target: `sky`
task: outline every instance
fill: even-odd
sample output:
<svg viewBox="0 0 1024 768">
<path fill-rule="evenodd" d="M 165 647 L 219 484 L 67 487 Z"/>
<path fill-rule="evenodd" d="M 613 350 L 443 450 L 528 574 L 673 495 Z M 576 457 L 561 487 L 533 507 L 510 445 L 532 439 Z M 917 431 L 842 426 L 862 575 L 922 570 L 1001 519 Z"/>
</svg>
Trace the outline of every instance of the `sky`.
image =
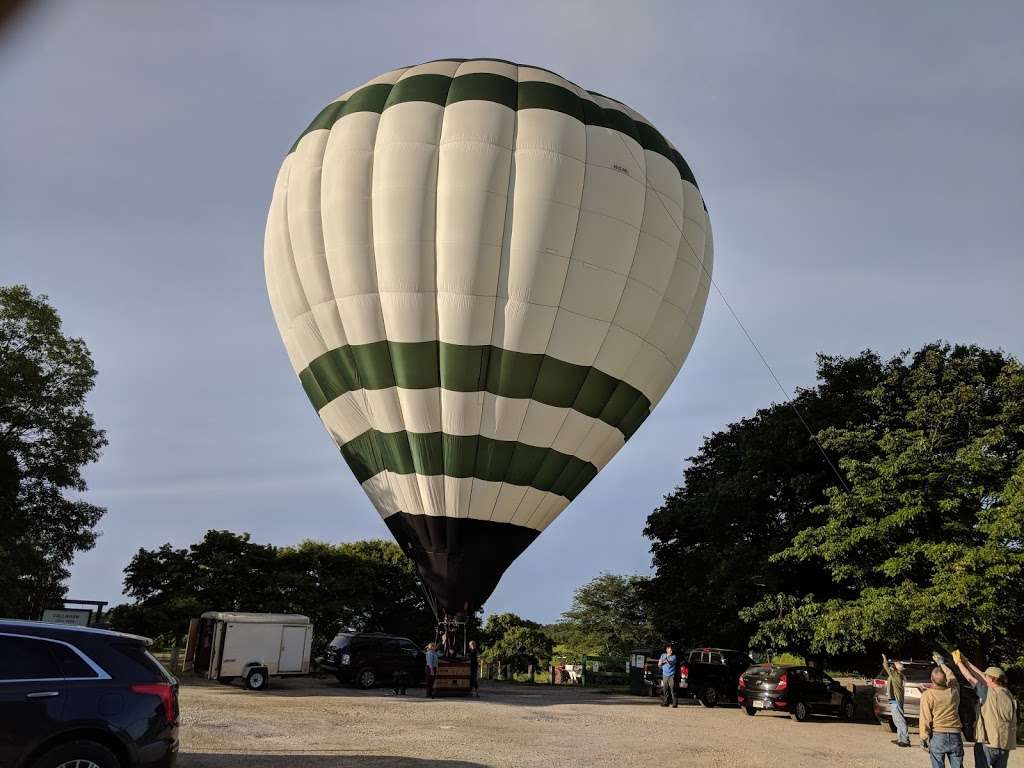
<svg viewBox="0 0 1024 768">
<path fill-rule="evenodd" d="M 494 57 L 544 66 L 587 88 L 623 100 L 651 120 L 684 154 L 699 180 L 715 230 L 715 280 L 787 388 L 814 384 L 815 353 L 854 354 L 868 347 L 888 356 L 939 339 L 997 347 L 1024 358 L 1020 289 L 1024 281 L 1024 45 L 1024 6 L 1014 3 L 610 2 L 186 2 L 66 2 L 32 5 L 0 34 L 0 284 L 21 283 L 50 297 L 70 334 L 86 339 L 100 373 L 88 405 L 110 440 L 101 460 L 87 469 L 88 500 L 107 508 L 97 546 L 74 561 L 69 598 L 121 601 L 122 568 L 140 547 L 187 546 L 211 528 L 250 532 L 255 541 L 289 545 L 308 538 L 343 542 L 389 534 L 343 462 L 293 376 L 271 315 L 263 274 L 263 231 L 274 178 L 285 152 L 314 115 L 337 95 L 393 68 L 444 57 Z M 645 519 L 678 484 L 704 436 L 783 397 L 720 298 L 712 292 L 701 332 L 679 377 L 653 414 L 615 459 L 511 567 L 485 608 L 551 622 L 569 605 L 575 589 L 601 573 L 649 573 L 651 543 L 641 535 Z"/>
</svg>

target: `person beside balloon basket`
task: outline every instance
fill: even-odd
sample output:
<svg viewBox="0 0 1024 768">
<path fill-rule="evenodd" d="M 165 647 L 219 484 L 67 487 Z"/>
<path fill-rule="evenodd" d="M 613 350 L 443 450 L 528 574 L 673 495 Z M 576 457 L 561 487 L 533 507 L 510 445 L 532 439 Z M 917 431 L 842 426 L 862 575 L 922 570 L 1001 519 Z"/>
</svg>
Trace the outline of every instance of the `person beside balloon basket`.
<svg viewBox="0 0 1024 768">
<path fill-rule="evenodd" d="M 426 660 L 425 676 L 426 698 L 434 698 L 434 685 L 438 669 L 439 659 L 436 642 L 427 645 Z"/>
</svg>

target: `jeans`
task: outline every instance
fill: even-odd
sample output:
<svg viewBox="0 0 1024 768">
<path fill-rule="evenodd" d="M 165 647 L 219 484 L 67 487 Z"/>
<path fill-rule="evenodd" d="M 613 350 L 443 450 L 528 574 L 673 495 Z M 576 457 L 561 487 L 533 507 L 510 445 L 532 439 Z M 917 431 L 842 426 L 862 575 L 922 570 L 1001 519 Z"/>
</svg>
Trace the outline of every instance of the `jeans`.
<svg viewBox="0 0 1024 768">
<path fill-rule="evenodd" d="M 1007 768 L 1009 754 L 1009 750 L 1000 749 L 984 744 L 976 742 L 974 746 L 975 768 Z"/>
<path fill-rule="evenodd" d="M 909 743 L 909 738 L 907 722 L 903 710 L 902 704 L 896 698 L 889 701 L 891 717 L 893 722 L 897 730 L 897 738 L 900 743 Z"/>
<path fill-rule="evenodd" d="M 948 758 L 950 768 L 962 768 L 964 751 L 960 733 L 951 733 L 935 732 L 929 740 L 929 751 L 932 768 L 944 768 L 945 758 Z"/>
<path fill-rule="evenodd" d="M 675 686 L 675 675 L 670 676 L 663 676 L 662 681 L 663 692 L 664 694 L 663 704 L 668 705 L 670 701 L 673 706 L 677 705 Z"/>
<path fill-rule="evenodd" d="M 435 672 L 428 667 L 427 666 L 425 674 L 425 680 L 426 696 L 429 698 L 433 698 L 434 692 Z"/>
</svg>

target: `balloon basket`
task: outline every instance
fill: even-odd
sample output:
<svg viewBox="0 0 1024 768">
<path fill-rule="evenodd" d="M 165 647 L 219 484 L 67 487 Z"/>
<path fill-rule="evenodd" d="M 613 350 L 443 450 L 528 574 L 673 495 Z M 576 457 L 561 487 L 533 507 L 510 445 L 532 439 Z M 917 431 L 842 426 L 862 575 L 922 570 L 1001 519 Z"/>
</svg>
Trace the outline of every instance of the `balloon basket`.
<svg viewBox="0 0 1024 768">
<path fill-rule="evenodd" d="M 470 664 L 468 659 L 440 659 L 437 674 L 434 681 L 434 696 L 468 696 L 470 692 Z"/>
</svg>

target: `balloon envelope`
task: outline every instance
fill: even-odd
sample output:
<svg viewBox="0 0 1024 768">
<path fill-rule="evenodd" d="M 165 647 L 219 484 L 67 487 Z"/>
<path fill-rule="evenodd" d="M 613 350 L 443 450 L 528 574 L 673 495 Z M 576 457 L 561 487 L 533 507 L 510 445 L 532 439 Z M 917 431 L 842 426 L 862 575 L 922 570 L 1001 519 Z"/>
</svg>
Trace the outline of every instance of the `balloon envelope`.
<svg viewBox="0 0 1024 768">
<path fill-rule="evenodd" d="M 266 229 L 265 268 L 272 308 L 293 367 L 316 410 L 359 482 L 405 552 L 415 561 L 438 611 L 452 615 L 481 607 L 508 566 L 594 477 L 642 423 L 676 376 L 698 331 L 711 279 L 712 244 L 709 220 L 692 172 L 677 150 L 643 117 L 622 103 L 585 90 L 545 69 L 482 59 L 437 61 L 388 72 L 342 95 L 319 113 L 285 158 L 275 186 Z"/>
</svg>

